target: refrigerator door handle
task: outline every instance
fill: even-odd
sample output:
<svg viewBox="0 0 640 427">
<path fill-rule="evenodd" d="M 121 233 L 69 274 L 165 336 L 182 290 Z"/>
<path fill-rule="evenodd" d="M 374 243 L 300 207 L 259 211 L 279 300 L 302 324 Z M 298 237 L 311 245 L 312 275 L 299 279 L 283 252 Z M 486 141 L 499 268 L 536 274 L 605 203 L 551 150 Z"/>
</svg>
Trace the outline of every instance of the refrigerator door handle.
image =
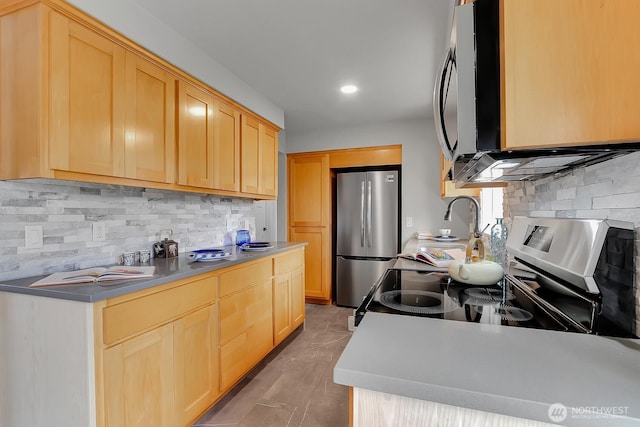
<svg viewBox="0 0 640 427">
<path fill-rule="evenodd" d="M 365 183 L 363 180 L 361 183 L 361 199 L 360 222 L 361 220 L 360 229 L 360 237 L 361 237 L 360 241 L 361 247 L 365 247 Z"/>
<path fill-rule="evenodd" d="M 366 219 L 367 225 L 367 246 L 371 248 L 372 234 L 371 218 L 372 214 L 372 200 L 371 185 L 371 181 L 368 181 L 367 194 L 367 221 Z"/>
</svg>

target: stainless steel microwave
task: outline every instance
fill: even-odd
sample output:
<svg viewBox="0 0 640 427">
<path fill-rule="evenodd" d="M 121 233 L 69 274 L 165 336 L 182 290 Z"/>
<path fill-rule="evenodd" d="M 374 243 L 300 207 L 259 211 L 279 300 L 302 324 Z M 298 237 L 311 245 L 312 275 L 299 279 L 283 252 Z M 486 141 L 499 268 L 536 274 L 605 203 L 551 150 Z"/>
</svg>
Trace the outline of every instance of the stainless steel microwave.
<svg viewBox="0 0 640 427">
<path fill-rule="evenodd" d="M 437 136 L 445 159 L 454 161 L 450 177 L 460 183 L 494 183 L 535 179 L 568 169 L 600 162 L 616 156 L 638 150 L 638 144 L 624 144 L 620 146 L 607 145 L 565 148 L 501 151 L 500 120 L 501 116 L 500 93 L 500 39 L 499 30 L 500 0 L 476 0 L 472 3 L 463 4 L 463 0 L 457 0 L 454 10 L 450 45 L 446 51 L 441 68 L 437 75 L 433 96 L 434 117 Z M 455 95 L 453 106 L 446 104 Z M 451 116 L 455 118 L 455 126 L 451 125 Z"/>
</svg>

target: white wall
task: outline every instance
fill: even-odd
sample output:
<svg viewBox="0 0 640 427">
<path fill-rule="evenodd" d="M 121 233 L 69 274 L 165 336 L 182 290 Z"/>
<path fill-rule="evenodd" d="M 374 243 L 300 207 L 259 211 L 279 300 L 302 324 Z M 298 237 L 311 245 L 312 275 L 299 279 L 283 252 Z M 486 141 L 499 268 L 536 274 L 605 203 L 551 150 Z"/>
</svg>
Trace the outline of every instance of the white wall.
<svg viewBox="0 0 640 427">
<path fill-rule="evenodd" d="M 469 204 L 460 200 L 454 207 L 454 220 L 449 223 L 443 220 L 448 201 L 443 201 L 440 196 L 439 165 L 439 149 L 432 119 L 429 117 L 421 120 L 401 121 L 308 134 L 287 134 L 287 152 L 291 153 L 398 144 L 402 144 L 402 202 L 401 213 L 403 245 L 416 231 L 428 231 L 436 233 L 441 227 L 452 228 L 454 235 L 468 237 Z M 406 227 L 407 216 L 413 217 L 414 227 Z"/>
<path fill-rule="evenodd" d="M 237 77 L 222 65 L 168 26 L 151 15 L 135 3 L 125 0 L 69 0 L 70 3 L 124 35 L 159 56 L 207 84 L 227 96 L 284 129 L 284 111 Z"/>
</svg>

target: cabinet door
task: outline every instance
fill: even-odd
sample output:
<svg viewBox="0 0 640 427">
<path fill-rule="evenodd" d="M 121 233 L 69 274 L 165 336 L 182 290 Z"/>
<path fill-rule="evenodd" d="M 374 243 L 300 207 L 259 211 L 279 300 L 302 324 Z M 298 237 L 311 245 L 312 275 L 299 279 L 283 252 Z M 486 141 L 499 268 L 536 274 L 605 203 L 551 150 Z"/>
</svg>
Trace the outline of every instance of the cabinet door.
<svg viewBox="0 0 640 427">
<path fill-rule="evenodd" d="M 105 424 L 111 426 L 165 426 L 170 427 L 176 425 L 174 400 L 173 325 L 168 324 L 105 350 L 104 355 L 104 367 L 106 420 Z"/>
<path fill-rule="evenodd" d="M 179 81 L 178 100 L 178 155 L 179 159 L 178 174 L 178 183 L 184 185 L 207 188 L 212 188 L 214 180 L 214 165 L 213 161 L 214 155 L 214 99 L 212 95 L 183 81 Z"/>
<path fill-rule="evenodd" d="M 504 89 L 502 104 L 502 137 L 503 149 L 581 145 L 606 141 L 637 141 L 640 136 L 640 122 L 637 117 L 640 106 L 640 86 L 635 72 L 640 66 L 640 27 L 636 24 L 640 12 L 640 2 L 634 1 L 535 0 L 517 1 L 501 1 L 502 85 Z"/>
<path fill-rule="evenodd" d="M 306 297 L 316 299 L 327 301 L 331 299 L 331 252 L 330 227 L 293 227 L 289 229 L 289 240 L 295 242 L 309 242 L 305 249 L 305 271 L 304 280 Z"/>
<path fill-rule="evenodd" d="M 301 267 L 291 272 L 290 292 L 291 308 L 292 329 L 296 328 L 304 322 L 305 316 L 305 271 L 304 267 Z"/>
<path fill-rule="evenodd" d="M 188 425 L 192 422 L 219 396 L 218 387 L 218 371 L 219 367 L 217 351 L 217 305 L 212 305 L 199 310 L 174 322 L 174 330 L 176 401 L 176 407 L 177 425 Z"/>
<path fill-rule="evenodd" d="M 212 160 L 214 165 L 213 188 L 232 191 L 240 191 L 240 113 L 228 104 L 216 99 L 214 102 L 214 141 L 213 158 Z"/>
<path fill-rule="evenodd" d="M 175 149 L 176 145 L 175 124 L 175 117 L 176 79 L 164 70 L 141 57 L 127 51 L 126 60 L 126 96 L 125 139 L 126 143 L 125 158 L 126 177 L 136 179 L 158 182 L 171 183 L 175 181 Z"/>
<path fill-rule="evenodd" d="M 57 13 L 51 12 L 49 64 L 50 68 L 50 145 L 49 156 L 51 169 L 120 177 L 125 175 L 124 156 L 125 77 L 125 49 L 81 25 Z"/>
<path fill-rule="evenodd" d="M 329 226 L 331 209 L 330 202 L 330 178 L 329 157 L 326 153 L 321 155 L 288 155 L 288 219 L 290 227 L 305 226 Z"/>
<path fill-rule="evenodd" d="M 286 273 L 273 278 L 273 323 L 274 345 L 278 344 L 292 332 L 292 316 L 291 285 L 291 273 Z"/>
<path fill-rule="evenodd" d="M 258 194 L 260 190 L 259 171 L 260 173 L 260 126 L 257 120 L 242 114 L 241 155 L 241 191 L 245 193 L 253 193 Z"/>
<path fill-rule="evenodd" d="M 261 124 L 261 137 L 260 145 L 261 167 L 259 172 L 260 188 L 259 192 L 263 195 L 273 196 L 277 196 L 277 168 L 278 160 L 277 155 L 278 151 L 277 132 L 273 129 Z"/>
<path fill-rule="evenodd" d="M 277 134 L 275 130 L 266 126 L 254 118 L 243 115 L 242 119 L 241 148 L 241 191 L 247 193 L 252 193 L 269 196 L 276 196 L 277 192 Z"/>
</svg>

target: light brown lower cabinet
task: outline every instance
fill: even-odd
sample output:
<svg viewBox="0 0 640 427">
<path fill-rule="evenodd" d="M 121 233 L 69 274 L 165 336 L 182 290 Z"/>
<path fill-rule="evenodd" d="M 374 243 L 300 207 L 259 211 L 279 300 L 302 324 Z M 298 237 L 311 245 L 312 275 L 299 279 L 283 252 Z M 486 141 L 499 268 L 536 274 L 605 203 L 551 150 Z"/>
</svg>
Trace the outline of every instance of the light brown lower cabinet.
<svg viewBox="0 0 640 427">
<path fill-rule="evenodd" d="M 216 303 L 218 278 L 212 274 L 206 274 L 201 277 L 179 281 L 152 289 L 115 298 L 104 302 L 97 316 L 103 325 L 97 332 L 99 343 L 96 352 L 102 362 L 102 376 L 98 375 L 98 396 L 103 396 L 102 401 L 98 400 L 98 425 L 117 426 L 140 426 L 145 425 L 164 426 L 187 425 L 208 408 L 219 395 L 218 381 L 219 369 L 217 353 L 217 307 Z"/>
<path fill-rule="evenodd" d="M 188 425 L 208 408 L 221 394 L 218 386 L 219 378 L 219 362 L 217 345 L 217 322 L 218 316 L 217 303 L 203 308 L 174 322 L 174 352 L 176 420 L 176 425 Z"/>
<path fill-rule="evenodd" d="M 273 334 L 274 340 L 273 344 L 276 345 L 283 341 L 291 332 L 304 322 L 305 314 L 305 288 L 304 265 L 304 250 L 300 249 L 278 257 L 274 257 L 273 300 Z"/>
<path fill-rule="evenodd" d="M 94 321 L 96 372 L 96 426 L 189 426 L 229 390 L 279 343 L 304 321 L 304 247 L 287 252 L 130 294 L 94 303 Z M 274 337 L 274 329 L 282 318 L 286 326 Z"/>
<path fill-rule="evenodd" d="M 305 275 L 306 301 L 326 304 L 331 302 L 331 231 L 330 227 L 290 227 L 288 237 L 290 241 L 297 242 L 307 242 L 308 246 L 305 249 Z"/>
<path fill-rule="evenodd" d="M 220 357 L 221 367 L 220 388 L 225 391 L 238 380 L 256 364 L 273 348 L 271 299 L 272 300 L 271 280 L 270 276 L 267 280 L 230 296 L 220 299 Z"/>
<path fill-rule="evenodd" d="M 136 426 L 149 425 L 171 427 L 175 421 L 173 349 L 173 324 L 167 324 L 107 349 L 104 354 L 106 426 Z"/>
</svg>

